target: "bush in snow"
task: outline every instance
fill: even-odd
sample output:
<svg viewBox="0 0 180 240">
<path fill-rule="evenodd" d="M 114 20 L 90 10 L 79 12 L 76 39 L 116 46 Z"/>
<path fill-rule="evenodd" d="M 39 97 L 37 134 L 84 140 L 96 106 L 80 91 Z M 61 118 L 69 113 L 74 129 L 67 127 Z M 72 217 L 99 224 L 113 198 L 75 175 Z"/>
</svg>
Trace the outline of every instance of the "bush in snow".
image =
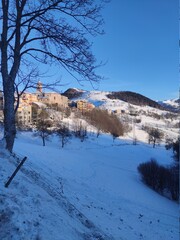
<svg viewBox="0 0 180 240">
<path fill-rule="evenodd" d="M 166 140 L 166 146 L 165 146 L 167 150 L 172 149 L 174 154 L 174 158 L 178 163 L 179 161 L 179 157 L 180 143 L 180 138 L 177 138 L 179 139 L 174 142 L 173 140 L 169 139 Z"/>
<path fill-rule="evenodd" d="M 141 173 L 142 179 L 145 183 L 146 184 L 151 187 L 155 190 L 157 189 L 158 181 L 158 177 L 159 167 L 158 163 L 154 160 L 153 159 L 149 162 L 140 164 L 138 167 L 138 171 Z"/>
<path fill-rule="evenodd" d="M 168 187 L 169 191 L 170 191 L 171 197 L 173 200 L 177 200 L 177 202 L 180 198 L 179 197 L 179 166 L 177 165 L 174 166 L 169 169 Z"/>
<path fill-rule="evenodd" d="M 162 194 L 163 195 L 170 197 L 172 200 L 176 200 L 176 202 L 179 198 L 179 172 L 177 167 L 175 166 L 169 167 L 165 167 L 157 163 L 156 160 L 152 159 L 151 161 L 145 163 L 141 163 L 138 167 L 138 170 L 141 175 L 143 182 L 154 190 Z"/>
<path fill-rule="evenodd" d="M 107 133 L 111 133 L 114 139 L 115 138 L 124 134 L 124 130 L 123 125 L 117 117 L 117 116 L 113 114 L 109 114 L 107 111 L 99 109 L 94 109 L 90 112 L 85 113 L 86 119 L 89 123 L 97 128 L 99 133 L 101 131 Z"/>
<path fill-rule="evenodd" d="M 152 128 L 146 127 L 145 129 L 147 132 L 149 136 L 148 139 L 149 144 L 153 143 L 153 148 L 155 148 L 155 145 L 161 141 L 164 136 L 163 132 L 161 131 L 157 128 Z"/>
</svg>

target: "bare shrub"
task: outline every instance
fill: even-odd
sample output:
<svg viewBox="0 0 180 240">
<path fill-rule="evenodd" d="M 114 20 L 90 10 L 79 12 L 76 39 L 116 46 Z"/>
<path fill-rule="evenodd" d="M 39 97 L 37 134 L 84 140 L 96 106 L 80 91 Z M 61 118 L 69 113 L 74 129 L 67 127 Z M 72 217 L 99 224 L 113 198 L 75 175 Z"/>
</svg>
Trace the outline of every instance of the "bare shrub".
<svg viewBox="0 0 180 240">
<path fill-rule="evenodd" d="M 154 128 L 144 127 L 144 130 L 147 131 L 147 132 L 149 136 L 148 141 L 150 145 L 152 143 L 153 144 L 153 148 L 155 148 L 156 144 L 160 142 L 164 136 L 164 133 L 157 128 Z"/>
<path fill-rule="evenodd" d="M 145 163 L 141 163 L 138 167 L 138 170 L 141 175 L 143 182 L 154 190 L 160 193 L 165 196 L 170 196 L 171 199 L 177 201 L 179 198 L 179 170 L 177 166 L 167 167 L 162 166 L 157 163 L 156 160 L 152 159 L 151 161 Z"/>
<path fill-rule="evenodd" d="M 168 186 L 168 188 L 171 194 L 171 198 L 174 200 L 179 200 L 179 166 L 177 165 L 172 167 L 169 170 Z"/>
<path fill-rule="evenodd" d="M 98 132 L 102 131 L 103 132 L 112 134 L 113 138 L 115 138 L 124 134 L 124 130 L 123 125 L 117 117 L 117 116 L 113 114 L 109 114 L 107 111 L 98 109 L 94 109 L 90 112 L 87 112 L 85 116 L 86 116 L 87 121 L 98 129 Z"/>
<path fill-rule="evenodd" d="M 157 188 L 157 184 L 158 172 L 159 166 L 157 162 L 153 159 L 149 162 L 140 164 L 138 167 L 138 171 L 141 173 L 142 179 L 145 183 L 146 184 L 151 187 L 155 190 Z"/>
</svg>

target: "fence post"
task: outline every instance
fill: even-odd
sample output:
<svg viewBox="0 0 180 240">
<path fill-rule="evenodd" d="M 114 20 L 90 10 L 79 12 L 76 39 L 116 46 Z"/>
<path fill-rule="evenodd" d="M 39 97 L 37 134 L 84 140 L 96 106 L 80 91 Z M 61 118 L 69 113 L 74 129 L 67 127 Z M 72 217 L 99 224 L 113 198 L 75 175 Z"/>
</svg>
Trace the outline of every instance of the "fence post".
<svg viewBox="0 0 180 240">
<path fill-rule="evenodd" d="M 27 157 L 24 157 L 15 170 L 5 185 L 5 186 L 7 189 L 9 185 L 13 179 L 16 175 L 18 171 L 19 171 L 21 167 L 24 163 L 26 161 Z"/>
</svg>

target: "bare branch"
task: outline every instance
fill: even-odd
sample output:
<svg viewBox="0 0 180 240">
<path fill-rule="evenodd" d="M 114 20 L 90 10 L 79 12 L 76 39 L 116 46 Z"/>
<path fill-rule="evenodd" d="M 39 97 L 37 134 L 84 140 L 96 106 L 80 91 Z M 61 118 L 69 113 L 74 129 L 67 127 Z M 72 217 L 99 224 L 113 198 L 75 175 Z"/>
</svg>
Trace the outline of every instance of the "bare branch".
<svg viewBox="0 0 180 240">
<path fill-rule="evenodd" d="M 96 68 L 99 66 L 91 50 L 91 45 L 87 39 L 90 34 L 94 36 L 103 33 L 101 29 L 103 21 L 101 17 L 100 12 L 102 5 L 106 0 L 99 1 L 99 5 L 96 4 L 94 0 L 6 0 L 2 0 L 0 10 L 0 21 L 2 18 L 2 30 L 0 30 L 1 37 L 0 42 L 1 60 L 0 64 L 4 95 L 4 113 L 5 137 L 7 144 L 7 150 L 12 151 L 16 132 L 15 123 L 15 111 L 17 111 L 18 101 L 14 110 L 14 102 L 15 104 L 14 94 L 16 91 L 18 99 L 24 90 L 30 87 L 34 87 L 40 73 L 43 65 L 48 64 L 48 65 L 57 64 L 62 67 L 78 81 L 85 80 L 92 82 L 97 82 L 103 78 L 96 74 Z M 36 64 L 37 70 L 34 67 L 34 62 Z M 56 84 L 52 82 L 50 84 Z"/>
</svg>

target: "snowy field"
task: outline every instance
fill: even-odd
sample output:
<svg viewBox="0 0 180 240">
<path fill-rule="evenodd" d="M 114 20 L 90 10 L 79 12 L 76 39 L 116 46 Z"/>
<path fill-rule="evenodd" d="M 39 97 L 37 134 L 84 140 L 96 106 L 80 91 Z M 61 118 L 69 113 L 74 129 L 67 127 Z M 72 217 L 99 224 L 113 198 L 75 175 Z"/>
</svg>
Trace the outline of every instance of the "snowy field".
<svg viewBox="0 0 180 240">
<path fill-rule="evenodd" d="M 0 151 L 0 240 L 27 240 L 79 240 L 83 239 L 88 240 L 136 240 L 140 239 L 149 240 L 161 240 L 179 239 L 178 210 L 178 204 L 158 194 L 143 184 L 137 171 L 138 164 L 147 161 L 153 158 L 162 164 L 167 165 L 173 163 L 172 152 L 165 150 L 164 146 L 158 146 L 155 148 L 145 143 L 139 141 L 137 145 L 133 145 L 131 140 L 127 139 L 116 139 L 114 143 L 109 135 L 102 135 L 98 138 L 93 134 L 83 143 L 78 139 L 73 138 L 64 148 L 60 148 L 60 143 L 56 137 L 52 137 L 44 148 L 40 139 L 32 136 L 32 133 L 26 132 L 17 135 L 14 151 L 22 158 L 26 156 L 28 157 L 22 169 L 17 175 L 8 188 L 3 187 L 5 183 L 14 170 L 17 163 L 12 157 L 8 157 Z"/>
</svg>

